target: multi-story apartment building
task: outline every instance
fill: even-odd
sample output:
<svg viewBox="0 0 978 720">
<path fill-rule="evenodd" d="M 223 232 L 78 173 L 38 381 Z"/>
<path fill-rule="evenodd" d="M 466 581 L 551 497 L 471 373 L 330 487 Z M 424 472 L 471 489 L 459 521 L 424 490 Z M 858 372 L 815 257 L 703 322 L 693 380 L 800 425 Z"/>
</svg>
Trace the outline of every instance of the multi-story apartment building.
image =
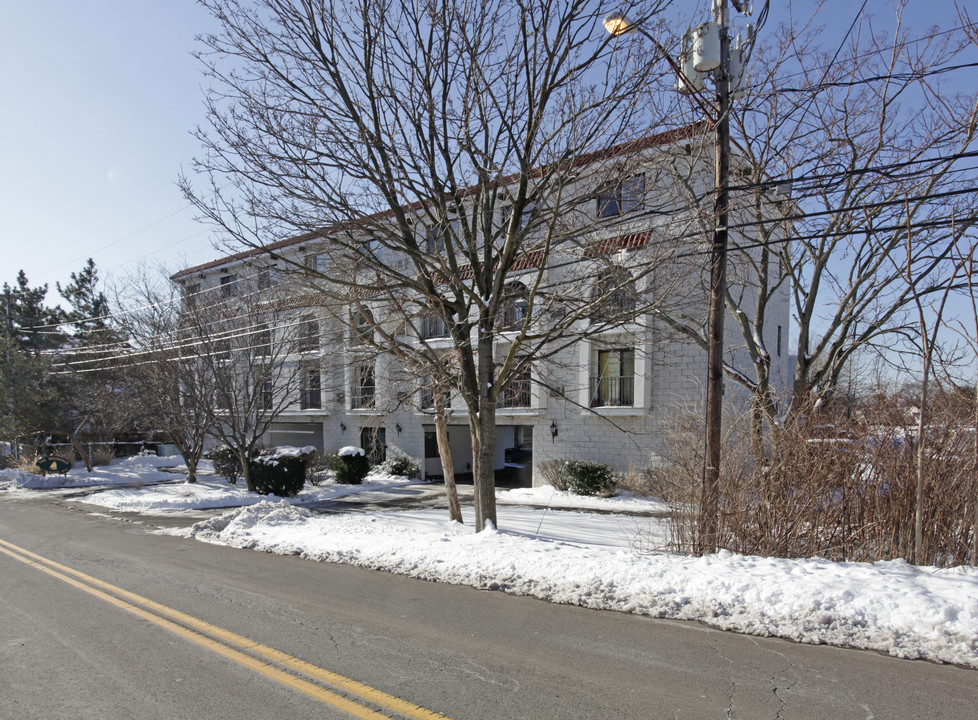
<svg viewBox="0 0 978 720">
<path fill-rule="evenodd" d="M 579 199 L 557 219 L 575 232 L 561 231 L 562 242 L 532 244 L 510 270 L 494 331 L 496 361 L 503 362 L 512 343 L 526 343 L 528 360 L 497 398 L 496 468 L 521 464 L 539 485 L 541 464 L 552 459 L 584 458 L 607 462 L 620 471 L 642 468 L 662 458 L 677 415 L 702 412 L 707 362 L 705 350 L 676 327 L 704 325 L 707 311 L 707 268 L 710 219 L 696 212 L 688 198 L 700 196 L 709 205 L 712 164 L 696 131 L 662 133 L 575 162 L 572 179 L 560 190 Z M 357 294 L 355 304 L 338 308 L 336 294 L 315 292 L 323 265 L 333 262 L 331 237 L 351 231 L 348 224 L 254 248 L 181 271 L 172 277 L 190 295 L 209 290 L 228 297 L 248 287 L 254 302 L 292 329 L 290 361 L 298 370 L 298 384 L 288 408 L 275 419 L 264 441 L 269 445 L 313 445 L 329 451 L 349 444 L 401 452 L 423 459 L 424 474 L 437 477 L 441 471 L 432 416 L 436 393 L 442 393 L 449 406 L 449 440 L 457 474 L 471 470 L 472 456 L 465 404 L 396 348 L 415 345 L 450 359 L 455 343 L 443 315 L 408 310 L 377 289 Z M 789 300 L 786 286 L 776 291 L 768 304 L 761 343 L 771 351 L 774 382 L 786 383 Z M 422 206 L 405 207 L 424 248 L 435 258 L 455 234 L 432 226 Z M 752 305 L 755 267 L 732 254 L 730 270 L 732 293 L 746 312 Z M 726 322 L 726 361 L 740 372 L 751 373 L 738 324 Z M 371 249 L 371 256 L 402 273 L 412 270 L 410 254 L 386 247 Z M 745 393 L 728 381 L 725 401 L 732 407 L 745 399 Z M 507 216 L 505 183 L 500 183 L 497 212 L 502 223 Z M 375 228 L 386 219 L 375 215 L 363 227 Z M 534 322 L 533 342 L 522 331 Z M 463 213 L 469 200 L 462 197 L 457 212 Z M 371 243 L 371 230 L 363 230 L 364 243 Z M 262 343 L 276 342 L 275 337 L 263 335 Z M 555 238 L 554 223 L 544 232 Z"/>
</svg>

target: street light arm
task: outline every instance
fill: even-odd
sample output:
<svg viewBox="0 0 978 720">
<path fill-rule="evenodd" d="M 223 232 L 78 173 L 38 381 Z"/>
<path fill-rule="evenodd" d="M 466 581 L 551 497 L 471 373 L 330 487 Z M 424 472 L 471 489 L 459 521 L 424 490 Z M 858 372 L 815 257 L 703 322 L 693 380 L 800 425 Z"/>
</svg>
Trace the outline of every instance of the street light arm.
<svg viewBox="0 0 978 720">
<path fill-rule="evenodd" d="M 679 79 L 690 91 L 700 108 L 708 117 L 712 116 L 713 107 L 702 98 L 701 91 L 696 90 L 692 85 L 679 65 L 672 57 L 666 48 L 653 36 L 642 28 L 640 24 L 631 22 L 623 13 L 611 13 L 604 18 L 603 25 L 608 33 L 615 37 L 631 32 L 637 32 L 647 38 L 661 54 Z"/>
</svg>

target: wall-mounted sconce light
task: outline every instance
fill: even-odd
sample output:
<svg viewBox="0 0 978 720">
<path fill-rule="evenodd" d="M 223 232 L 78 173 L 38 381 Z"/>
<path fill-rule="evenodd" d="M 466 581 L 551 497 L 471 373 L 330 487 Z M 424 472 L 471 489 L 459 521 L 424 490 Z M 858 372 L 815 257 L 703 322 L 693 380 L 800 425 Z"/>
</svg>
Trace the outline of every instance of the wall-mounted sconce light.
<svg viewBox="0 0 978 720">
<path fill-rule="evenodd" d="M 347 428 L 345 424 L 341 422 L 340 424 L 341 432 L 345 432 Z"/>
<path fill-rule="evenodd" d="M 552 421 L 550 428 L 550 432 L 552 437 L 552 441 L 555 442 L 555 438 L 557 437 L 558 433 L 558 429 L 555 422 L 556 421 Z"/>
<path fill-rule="evenodd" d="M 398 423 L 396 423 L 395 426 L 396 432 L 399 434 L 401 434 L 402 430 L 402 426 Z"/>
</svg>

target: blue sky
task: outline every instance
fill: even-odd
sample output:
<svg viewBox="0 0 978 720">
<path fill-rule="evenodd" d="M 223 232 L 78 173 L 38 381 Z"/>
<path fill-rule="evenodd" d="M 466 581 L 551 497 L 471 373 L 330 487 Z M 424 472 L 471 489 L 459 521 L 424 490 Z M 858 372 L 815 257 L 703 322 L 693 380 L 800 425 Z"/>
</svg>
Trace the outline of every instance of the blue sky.
<svg viewBox="0 0 978 720">
<path fill-rule="evenodd" d="M 93 257 L 103 274 L 119 281 L 144 263 L 164 262 L 174 269 L 218 257 L 210 229 L 193 221 L 194 214 L 174 184 L 181 170 L 187 171 L 199 145 L 189 132 L 204 120 L 202 86 L 205 82 L 191 53 L 196 48 L 195 35 L 215 29 L 209 14 L 190 0 L 90 0 L 83 3 L 60 0 L 5 1 L 0 32 L 0 66 L 3 70 L 0 122 L 0 240 L 4 259 L 0 282 L 13 282 L 18 269 L 24 268 L 33 284 L 50 283 L 54 301 L 54 284 L 81 267 L 87 257 Z M 909 23 L 919 28 L 957 24 L 951 0 L 910 0 Z M 851 0 L 829 0 L 823 15 L 827 23 L 837 17 L 840 35 L 846 31 L 861 3 Z M 670 14 L 706 14 L 707 0 L 678 0 Z M 889 0 L 870 0 L 867 7 L 882 19 L 891 16 Z M 784 16 L 787 0 L 772 0 L 771 26 Z M 805 13 L 812 3 L 795 0 L 795 14 Z"/>
<path fill-rule="evenodd" d="M 138 266 L 139 260 L 202 261 L 214 254 L 208 229 L 193 221 L 193 213 L 174 184 L 182 168 L 188 169 L 198 145 L 188 132 L 204 119 L 200 72 L 192 55 L 195 35 L 211 26 L 208 14 L 190 0 L 91 0 L 81 3 L 56 0 L 5 3 L 0 32 L 0 64 L 3 68 L 3 111 L 0 118 L 0 234 L 4 251 L 4 268 L 0 280 L 12 282 L 18 269 L 25 268 L 32 283 L 63 281 L 91 255 L 105 274 L 123 274 Z"/>
</svg>

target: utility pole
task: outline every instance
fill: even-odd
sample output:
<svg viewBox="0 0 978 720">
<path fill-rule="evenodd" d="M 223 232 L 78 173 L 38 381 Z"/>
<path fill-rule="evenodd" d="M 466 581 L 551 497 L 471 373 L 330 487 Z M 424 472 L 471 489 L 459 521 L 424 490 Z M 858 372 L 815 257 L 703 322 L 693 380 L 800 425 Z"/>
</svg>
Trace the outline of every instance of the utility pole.
<svg viewBox="0 0 978 720">
<path fill-rule="evenodd" d="M 720 25 L 720 64 L 715 75 L 715 103 L 716 115 L 714 156 L 715 165 L 714 229 L 711 249 L 710 284 L 710 308 L 709 312 L 705 458 L 699 524 L 698 550 L 702 553 L 716 551 L 718 544 L 719 512 L 719 485 L 722 441 L 723 362 L 727 255 L 730 135 L 729 129 L 730 47 L 727 13 L 727 0 L 714 0 L 715 21 Z"/>
<path fill-rule="evenodd" d="M 654 37 L 619 12 L 605 17 L 604 28 L 615 37 L 634 30 L 651 40 L 678 75 L 677 91 L 693 96 L 707 114 L 715 117 L 715 162 L 714 227 L 711 248 L 705 446 L 705 456 L 695 550 L 701 554 L 718 550 L 719 514 L 719 486 L 722 440 L 723 366 L 725 298 L 727 288 L 726 275 L 728 234 L 730 133 L 729 126 L 729 106 L 732 83 L 739 88 L 742 78 L 745 47 L 740 44 L 731 52 L 727 0 L 712 0 L 712 22 L 699 25 L 692 36 L 687 32 L 679 62 L 673 59 Z M 716 87 L 713 107 L 699 96 L 705 90 L 704 79 L 712 75 Z M 747 15 L 751 14 L 750 1 L 730 0 L 737 11 Z M 753 42 L 753 27 L 748 25 L 747 43 Z"/>
</svg>

